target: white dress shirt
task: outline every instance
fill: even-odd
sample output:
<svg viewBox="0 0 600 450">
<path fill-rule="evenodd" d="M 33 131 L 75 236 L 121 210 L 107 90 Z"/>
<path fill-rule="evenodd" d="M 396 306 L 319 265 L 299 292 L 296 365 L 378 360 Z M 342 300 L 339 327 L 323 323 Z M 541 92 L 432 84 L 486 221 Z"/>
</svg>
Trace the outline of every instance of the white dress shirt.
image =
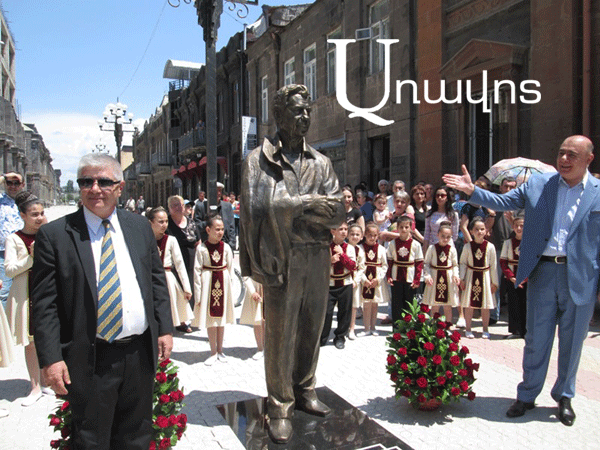
<svg viewBox="0 0 600 450">
<path fill-rule="evenodd" d="M 114 338 L 121 339 L 129 336 L 142 334 L 148 326 L 143 300 L 136 275 L 126 243 L 115 210 L 108 218 L 111 229 L 111 238 L 114 250 L 121 288 L 123 321 L 123 330 Z M 104 235 L 104 228 L 102 224 L 102 219 L 84 207 L 84 215 L 90 237 L 97 283 L 99 279 L 102 242 Z"/>
<path fill-rule="evenodd" d="M 547 245 L 543 253 L 546 256 L 566 256 L 566 250 L 565 245 L 569 232 L 572 223 L 576 214 L 586 184 L 588 180 L 588 174 L 587 170 L 582 180 L 576 186 L 570 187 L 560 176 L 557 197 L 557 201 L 551 236 Z"/>
</svg>

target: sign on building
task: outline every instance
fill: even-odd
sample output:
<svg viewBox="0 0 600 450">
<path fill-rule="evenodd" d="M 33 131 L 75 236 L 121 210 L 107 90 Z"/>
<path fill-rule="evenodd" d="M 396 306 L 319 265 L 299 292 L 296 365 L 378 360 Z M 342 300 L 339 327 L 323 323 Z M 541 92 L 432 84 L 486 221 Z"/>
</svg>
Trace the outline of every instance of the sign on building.
<svg viewBox="0 0 600 450">
<path fill-rule="evenodd" d="M 256 117 L 242 116 L 242 160 L 245 160 L 246 156 L 255 148 L 257 147 L 257 124 Z"/>
</svg>

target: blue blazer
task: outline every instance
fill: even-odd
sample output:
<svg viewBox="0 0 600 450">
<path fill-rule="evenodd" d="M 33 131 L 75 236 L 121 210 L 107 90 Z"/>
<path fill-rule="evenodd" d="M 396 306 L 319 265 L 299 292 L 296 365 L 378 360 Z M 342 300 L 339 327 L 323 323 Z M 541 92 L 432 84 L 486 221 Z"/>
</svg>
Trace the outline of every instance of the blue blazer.
<svg viewBox="0 0 600 450">
<path fill-rule="evenodd" d="M 517 285 L 530 276 L 547 245 L 552 233 L 560 175 L 556 173 L 532 175 L 527 183 L 505 194 L 495 194 L 476 187 L 469 201 L 499 211 L 525 209 L 525 221 L 516 281 Z M 596 297 L 600 263 L 600 182 L 588 172 L 588 178 L 574 219 L 572 223 L 566 243 L 568 281 L 571 298 L 576 305 L 584 305 L 595 301 Z"/>
</svg>

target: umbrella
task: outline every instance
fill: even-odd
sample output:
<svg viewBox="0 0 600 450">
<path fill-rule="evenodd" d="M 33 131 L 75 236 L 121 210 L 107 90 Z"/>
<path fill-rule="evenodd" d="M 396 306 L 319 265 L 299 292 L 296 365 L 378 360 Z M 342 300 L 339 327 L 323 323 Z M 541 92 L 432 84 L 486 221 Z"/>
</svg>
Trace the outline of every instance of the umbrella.
<svg viewBox="0 0 600 450">
<path fill-rule="evenodd" d="M 505 159 L 498 162 L 491 167 L 484 175 L 491 183 L 499 185 L 505 177 L 512 177 L 516 179 L 518 185 L 522 184 L 528 179 L 531 174 L 538 173 L 556 172 L 556 169 L 552 166 L 539 161 L 521 157 L 517 157 L 517 158 Z"/>
</svg>

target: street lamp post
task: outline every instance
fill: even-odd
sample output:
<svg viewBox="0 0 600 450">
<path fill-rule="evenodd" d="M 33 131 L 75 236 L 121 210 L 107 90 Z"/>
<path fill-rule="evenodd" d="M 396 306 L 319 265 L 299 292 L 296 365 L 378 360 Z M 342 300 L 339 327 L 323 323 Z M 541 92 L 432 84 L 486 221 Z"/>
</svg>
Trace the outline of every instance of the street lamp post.
<svg viewBox="0 0 600 450">
<path fill-rule="evenodd" d="M 120 103 L 118 99 L 116 104 L 110 103 L 107 105 L 103 113 L 104 120 L 99 120 L 98 124 L 101 131 L 113 131 L 117 149 L 116 159 L 121 162 L 120 155 L 121 157 L 122 140 L 124 132 L 134 132 L 134 130 L 128 129 L 124 129 L 123 125 L 131 124 L 133 119 L 133 114 L 131 113 L 127 114 L 127 105 Z"/>
<path fill-rule="evenodd" d="M 240 7 L 237 13 L 238 17 L 245 18 L 248 13 L 247 4 L 258 5 L 258 0 L 194 0 L 194 5 L 197 12 L 199 25 L 203 28 L 203 36 L 205 43 L 206 62 L 205 66 L 206 82 L 205 88 L 206 110 L 206 140 L 207 154 L 208 202 L 210 206 L 217 206 L 217 191 L 216 186 L 218 173 L 217 168 L 217 139 L 216 120 L 217 116 L 216 105 L 217 101 L 216 70 L 216 45 L 220 18 L 223 8 L 223 1 L 227 2 L 230 11 L 236 10 L 236 5 Z M 167 0 L 172 7 L 178 7 L 182 1 L 189 5 L 193 0 Z"/>
</svg>

